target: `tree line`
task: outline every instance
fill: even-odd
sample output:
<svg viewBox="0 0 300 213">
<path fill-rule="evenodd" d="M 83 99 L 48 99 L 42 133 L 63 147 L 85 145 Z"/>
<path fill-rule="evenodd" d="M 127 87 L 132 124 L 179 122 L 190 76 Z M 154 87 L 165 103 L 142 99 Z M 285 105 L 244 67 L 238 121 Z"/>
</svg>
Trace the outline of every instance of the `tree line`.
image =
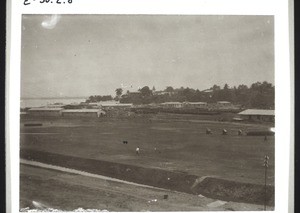
<svg viewBox="0 0 300 213">
<path fill-rule="evenodd" d="M 149 86 L 145 86 L 138 90 L 138 92 L 132 92 L 128 91 L 123 94 L 123 89 L 118 87 L 115 91 L 117 95 L 113 98 L 111 95 L 105 96 L 90 96 L 87 100 L 87 102 L 94 102 L 112 100 L 117 100 L 121 103 L 146 104 L 154 103 L 173 102 L 201 102 L 214 103 L 218 101 L 228 101 L 234 104 L 240 105 L 243 107 L 247 108 L 270 109 L 274 109 L 275 93 L 275 88 L 271 83 L 265 82 L 259 82 L 253 83 L 250 87 L 242 84 L 237 86 L 231 87 L 226 83 L 223 87 L 216 85 L 214 85 L 207 90 L 201 91 L 200 90 L 187 87 L 174 88 L 171 86 L 166 87 L 163 91 L 156 91 L 154 86 L 151 90 Z"/>
</svg>

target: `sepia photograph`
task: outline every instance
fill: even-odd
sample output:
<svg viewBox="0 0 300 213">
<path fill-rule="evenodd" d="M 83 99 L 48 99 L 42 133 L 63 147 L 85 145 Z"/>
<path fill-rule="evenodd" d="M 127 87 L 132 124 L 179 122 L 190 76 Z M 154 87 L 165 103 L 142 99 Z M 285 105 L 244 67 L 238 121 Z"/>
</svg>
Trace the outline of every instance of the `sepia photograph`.
<svg viewBox="0 0 300 213">
<path fill-rule="evenodd" d="M 19 212 L 50 211 L 111 211 L 116 212 L 175 211 L 275 211 L 275 200 L 275 122 L 275 84 L 274 15 L 222 15 L 72 14 L 23 14 L 21 21 L 20 101 L 19 168 Z"/>
</svg>

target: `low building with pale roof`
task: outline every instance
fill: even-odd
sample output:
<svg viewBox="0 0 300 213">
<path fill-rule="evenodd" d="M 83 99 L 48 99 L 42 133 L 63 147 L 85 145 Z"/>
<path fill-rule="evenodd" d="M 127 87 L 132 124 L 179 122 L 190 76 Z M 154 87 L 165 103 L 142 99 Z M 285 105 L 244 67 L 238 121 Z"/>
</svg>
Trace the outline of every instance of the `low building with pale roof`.
<svg viewBox="0 0 300 213">
<path fill-rule="evenodd" d="M 207 102 L 185 102 L 184 105 L 185 108 L 196 109 L 207 109 Z"/>
<path fill-rule="evenodd" d="M 62 116 L 65 117 L 100 117 L 105 115 L 106 113 L 106 112 L 100 109 L 67 109 L 62 111 Z"/>
<path fill-rule="evenodd" d="M 275 112 L 274 110 L 260 109 L 247 109 L 237 114 L 240 116 L 245 120 L 258 121 L 265 121 L 274 122 L 275 120 Z"/>
<path fill-rule="evenodd" d="M 183 103 L 179 102 L 167 102 L 160 104 L 164 107 L 162 108 L 182 108 L 183 107 Z"/>
<path fill-rule="evenodd" d="M 102 102 L 104 103 L 100 103 L 101 108 L 105 110 L 116 109 L 127 109 L 132 107 L 134 105 L 131 103 L 106 103 Z"/>
</svg>

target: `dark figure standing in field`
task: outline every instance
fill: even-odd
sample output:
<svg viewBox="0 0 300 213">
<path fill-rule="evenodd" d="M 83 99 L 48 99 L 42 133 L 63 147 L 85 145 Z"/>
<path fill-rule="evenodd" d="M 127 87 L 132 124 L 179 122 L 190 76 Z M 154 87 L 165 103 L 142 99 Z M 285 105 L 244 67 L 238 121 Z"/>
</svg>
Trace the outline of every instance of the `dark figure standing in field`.
<svg viewBox="0 0 300 213">
<path fill-rule="evenodd" d="M 227 135 L 227 130 L 225 129 L 223 129 L 222 133 L 223 135 Z"/>
<path fill-rule="evenodd" d="M 264 141 L 267 141 L 267 136 L 265 134 Z"/>
<path fill-rule="evenodd" d="M 207 128 L 206 129 L 206 134 L 212 134 L 212 133 L 211 129 Z"/>
<path fill-rule="evenodd" d="M 242 130 L 240 129 L 239 128 L 238 133 L 239 136 L 242 135 Z"/>
<path fill-rule="evenodd" d="M 123 144 L 128 144 L 128 141 L 123 141 Z"/>
</svg>

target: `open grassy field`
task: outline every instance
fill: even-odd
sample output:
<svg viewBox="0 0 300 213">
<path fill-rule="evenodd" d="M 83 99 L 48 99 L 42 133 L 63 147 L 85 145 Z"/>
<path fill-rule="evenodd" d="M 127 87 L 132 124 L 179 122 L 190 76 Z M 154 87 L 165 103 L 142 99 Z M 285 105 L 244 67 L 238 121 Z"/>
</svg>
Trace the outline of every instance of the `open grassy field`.
<svg viewBox="0 0 300 213">
<path fill-rule="evenodd" d="M 267 183 L 274 185 L 274 137 L 269 137 L 266 142 L 262 136 L 238 136 L 237 132 L 239 128 L 245 132 L 252 129 L 263 130 L 267 129 L 271 126 L 250 124 L 241 124 L 213 121 L 203 121 L 198 116 L 158 115 L 149 115 L 145 117 L 114 119 L 106 118 L 95 120 L 45 118 L 21 119 L 21 126 L 20 145 L 21 149 L 29 149 L 85 158 L 103 160 L 139 166 L 149 168 L 157 168 L 172 171 L 178 171 L 199 176 L 210 176 L 242 182 L 260 184 L 264 184 L 264 174 L 263 161 L 264 155 L 270 155 Z M 28 127 L 23 125 L 27 123 L 43 123 L 41 127 Z M 213 132 L 212 136 L 205 133 L 206 128 L 210 128 Z M 228 135 L 221 135 L 222 128 L 228 129 Z M 140 147 L 140 156 L 136 155 L 135 151 L 136 147 Z M 122 144 L 125 139 L 129 144 Z"/>
<path fill-rule="evenodd" d="M 47 203 L 52 207 L 69 210 L 81 207 L 90 208 L 108 209 L 114 211 L 136 211 L 149 210 L 153 211 L 166 210 L 255 210 L 262 209 L 263 199 L 264 169 L 263 165 L 264 155 L 270 155 L 269 166 L 267 175 L 268 193 L 268 208 L 273 208 L 274 204 L 274 145 L 274 136 L 268 136 L 267 141 L 261 136 L 247 136 L 245 132 L 256 130 L 267 130 L 273 125 L 263 124 L 248 124 L 225 122 L 221 122 L 212 118 L 207 120 L 202 116 L 167 114 L 150 115 L 122 118 L 78 119 L 49 118 L 21 118 L 20 139 L 21 157 L 27 159 L 93 173 L 176 191 L 185 193 L 179 194 L 168 192 L 175 200 L 161 201 L 155 205 L 147 203 L 151 197 L 162 197 L 162 192 L 150 189 L 140 189 L 131 194 L 127 186 L 123 184 L 122 189 L 114 184 L 102 187 L 102 182 L 77 175 L 58 175 L 62 173 L 21 165 L 20 208 L 32 207 L 32 201 L 37 199 Z M 227 204 L 211 208 L 209 203 L 219 202 L 219 198 Z M 210 128 L 214 134 L 207 135 L 205 128 Z M 228 135 L 221 135 L 224 128 L 228 130 Z M 199 193 L 211 198 L 198 198 Z M 135 152 L 136 146 L 140 148 L 140 155 Z M 238 129 L 243 130 L 243 135 L 238 135 Z M 49 180 L 49 174 L 55 176 Z M 27 124 L 38 124 L 39 126 L 29 125 Z M 199 178 L 200 182 L 195 185 Z M 80 180 L 85 178 L 86 182 Z M 122 143 L 127 140 L 127 144 Z"/>
</svg>

